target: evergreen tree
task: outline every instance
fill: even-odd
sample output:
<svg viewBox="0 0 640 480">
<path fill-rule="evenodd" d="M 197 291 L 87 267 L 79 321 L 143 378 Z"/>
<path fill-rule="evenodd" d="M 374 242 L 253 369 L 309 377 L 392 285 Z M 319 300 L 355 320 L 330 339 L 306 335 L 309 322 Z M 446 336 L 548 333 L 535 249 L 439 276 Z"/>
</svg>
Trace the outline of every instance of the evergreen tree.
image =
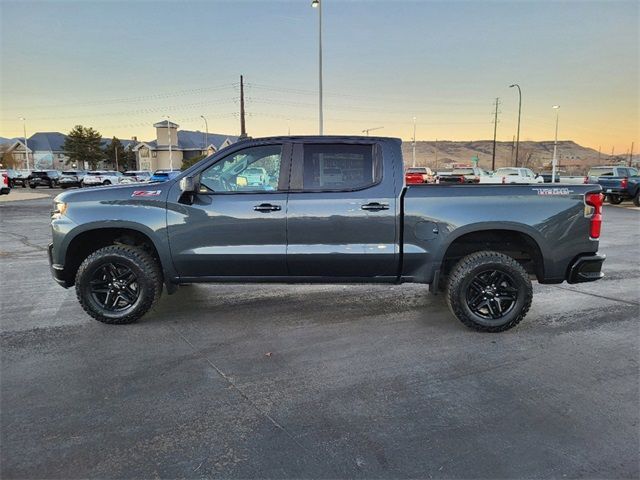
<svg viewBox="0 0 640 480">
<path fill-rule="evenodd" d="M 106 148 L 105 153 L 107 161 L 111 164 L 112 168 L 117 169 L 124 171 L 128 170 L 128 166 L 126 164 L 125 151 L 124 147 L 118 138 L 113 137 L 110 143 Z"/>
<path fill-rule="evenodd" d="M 66 164 L 77 164 L 79 169 L 86 161 L 92 170 L 96 169 L 99 162 L 105 159 L 105 155 L 101 148 L 101 134 L 90 127 L 84 127 L 81 125 L 77 125 L 69 133 L 65 140 L 64 149 L 68 157 Z"/>
</svg>

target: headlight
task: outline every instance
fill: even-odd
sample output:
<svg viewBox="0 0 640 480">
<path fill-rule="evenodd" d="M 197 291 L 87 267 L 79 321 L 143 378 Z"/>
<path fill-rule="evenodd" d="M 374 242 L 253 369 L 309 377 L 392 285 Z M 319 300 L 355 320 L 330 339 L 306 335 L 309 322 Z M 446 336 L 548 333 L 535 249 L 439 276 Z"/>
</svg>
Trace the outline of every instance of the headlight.
<svg viewBox="0 0 640 480">
<path fill-rule="evenodd" d="M 68 207 L 68 204 L 63 202 L 54 202 L 53 209 L 51 213 L 51 218 L 53 219 L 57 219 L 64 215 Z"/>
</svg>

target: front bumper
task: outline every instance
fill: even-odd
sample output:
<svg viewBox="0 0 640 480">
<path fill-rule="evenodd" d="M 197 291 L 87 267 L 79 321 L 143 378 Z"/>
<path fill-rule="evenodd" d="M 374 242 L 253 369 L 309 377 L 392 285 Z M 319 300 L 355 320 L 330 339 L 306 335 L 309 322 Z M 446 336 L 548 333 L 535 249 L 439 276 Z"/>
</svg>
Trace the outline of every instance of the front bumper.
<svg viewBox="0 0 640 480">
<path fill-rule="evenodd" d="M 594 254 L 579 257 L 570 265 L 567 277 L 567 282 L 571 284 L 595 281 L 605 277 L 601 270 L 602 265 L 607 256 Z"/>
<path fill-rule="evenodd" d="M 64 268 L 62 265 L 54 264 L 53 261 L 53 245 L 51 242 L 48 246 L 48 255 L 50 270 L 53 277 L 56 282 L 60 285 L 65 288 L 69 288 L 70 286 L 67 281 L 64 274 Z"/>
</svg>

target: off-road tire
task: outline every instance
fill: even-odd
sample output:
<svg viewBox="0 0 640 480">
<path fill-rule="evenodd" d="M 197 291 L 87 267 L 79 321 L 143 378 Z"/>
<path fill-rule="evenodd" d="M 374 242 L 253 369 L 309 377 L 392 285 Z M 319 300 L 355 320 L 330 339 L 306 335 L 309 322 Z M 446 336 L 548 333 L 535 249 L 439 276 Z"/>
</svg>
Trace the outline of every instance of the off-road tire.
<svg viewBox="0 0 640 480">
<path fill-rule="evenodd" d="M 449 273 L 445 297 L 450 310 L 460 321 L 468 327 L 482 332 L 500 332 L 513 328 L 525 317 L 531 305 L 532 297 L 532 286 L 529 276 L 521 264 L 511 257 L 501 253 L 492 251 L 480 251 L 468 255 L 460 260 Z M 473 312 L 467 303 L 467 293 L 471 283 L 477 275 L 487 270 L 494 270 L 504 273 L 509 276 L 517 290 L 517 295 L 512 309 L 500 319 L 489 321 Z"/>
<path fill-rule="evenodd" d="M 151 254 L 139 247 L 123 245 L 112 245 L 100 249 L 91 254 L 83 261 L 78 270 L 75 279 L 76 294 L 82 308 L 91 316 L 98 321 L 109 324 L 128 324 L 137 321 L 151 308 L 160 296 L 162 289 L 162 275 L 159 263 Z M 110 262 L 117 262 L 131 269 L 137 277 L 137 281 L 140 290 L 138 298 L 131 308 L 122 312 L 112 312 L 104 308 L 95 301 L 91 294 L 89 282 L 97 269 Z"/>
<path fill-rule="evenodd" d="M 617 205 L 623 202 L 623 197 L 620 195 L 613 194 L 615 195 L 608 195 L 608 201 L 610 204 Z"/>
</svg>

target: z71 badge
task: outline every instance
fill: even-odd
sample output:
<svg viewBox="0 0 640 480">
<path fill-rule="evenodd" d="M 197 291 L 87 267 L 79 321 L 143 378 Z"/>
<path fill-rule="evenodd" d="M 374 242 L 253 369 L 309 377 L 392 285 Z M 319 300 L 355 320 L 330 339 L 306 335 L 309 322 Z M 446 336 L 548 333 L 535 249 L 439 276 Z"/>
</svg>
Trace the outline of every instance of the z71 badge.
<svg viewBox="0 0 640 480">
<path fill-rule="evenodd" d="M 161 190 L 143 190 L 141 191 L 134 191 L 131 196 L 135 197 L 159 196 L 161 194 Z"/>
<path fill-rule="evenodd" d="M 569 195 L 573 193 L 573 190 L 565 187 L 557 187 L 555 188 L 533 188 L 533 190 L 536 190 L 538 195 Z"/>
</svg>

